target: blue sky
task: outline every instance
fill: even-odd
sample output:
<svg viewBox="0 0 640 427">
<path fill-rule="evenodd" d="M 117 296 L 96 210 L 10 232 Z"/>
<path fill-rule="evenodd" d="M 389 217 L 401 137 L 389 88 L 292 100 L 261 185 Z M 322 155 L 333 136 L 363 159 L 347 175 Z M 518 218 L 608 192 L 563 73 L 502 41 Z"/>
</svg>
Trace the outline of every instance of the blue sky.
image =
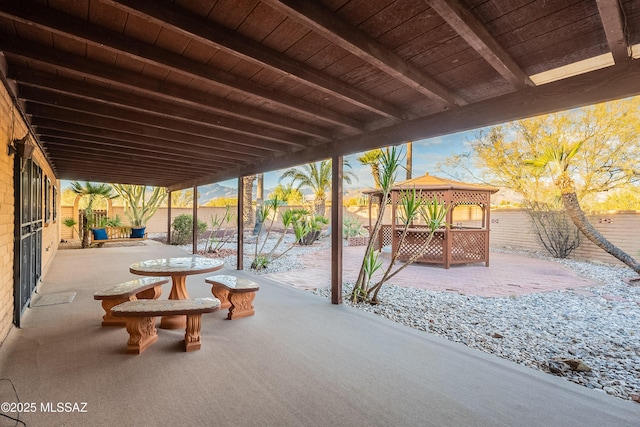
<svg viewBox="0 0 640 427">
<path fill-rule="evenodd" d="M 466 146 L 466 142 L 474 138 L 475 131 L 467 131 L 413 142 L 413 177 L 424 175 L 425 173 L 436 174 L 436 164 L 443 161 L 447 158 L 454 154 L 459 154 L 467 151 Z M 359 179 L 348 185 L 344 185 L 348 188 L 356 188 L 373 187 L 373 179 L 371 175 L 369 166 L 365 166 L 360 164 L 357 159 L 362 153 L 351 155 L 345 157 L 351 166 L 350 171 Z M 264 177 L 264 183 L 265 189 L 271 189 L 277 186 L 279 182 L 279 178 L 284 170 L 277 171 L 266 173 Z M 218 183 L 221 185 L 229 187 L 237 188 L 237 180 L 234 179 Z M 398 181 L 404 180 L 405 176 L 404 169 L 398 173 Z M 289 182 L 286 179 L 283 183 Z"/>
</svg>

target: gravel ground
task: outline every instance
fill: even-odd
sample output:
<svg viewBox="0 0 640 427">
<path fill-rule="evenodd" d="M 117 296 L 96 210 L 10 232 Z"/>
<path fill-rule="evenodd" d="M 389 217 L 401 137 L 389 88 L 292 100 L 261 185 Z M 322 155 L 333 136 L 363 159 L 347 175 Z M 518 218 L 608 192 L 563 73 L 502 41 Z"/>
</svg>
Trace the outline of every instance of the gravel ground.
<svg viewBox="0 0 640 427">
<path fill-rule="evenodd" d="M 377 314 L 404 325 L 441 336 L 451 341 L 461 343 L 535 369 L 561 376 L 580 385 L 624 399 L 640 402 L 640 287 L 627 284 L 622 279 L 632 277 L 633 273 L 629 268 L 569 260 L 554 260 L 573 269 L 582 275 L 598 281 L 604 285 L 577 291 L 565 290 L 501 298 L 489 298 L 385 285 L 380 292 L 381 305 L 352 304 L 347 297 L 354 284 L 345 284 L 345 303 L 359 309 Z M 319 289 L 311 292 L 329 298 L 329 289 Z M 541 256 L 534 253 L 525 253 L 530 256 Z"/>
<path fill-rule="evenodd" d="M 625 267 L 572 260 L 558 260 L 541 253 L 503 249 L 500 251 L 547 259 L 563 264 L 583 276 L 597 281 L 603 285 L 577 291 L 565 290 L 500 298 L 488 298 L 402 287 L 391 284 L 384 285 L 379 295 L 381 303 L 377 305 L 350 303 L 348 296 L 354 284 L 344 283 L 345 303 L 355 308 L 377 314 L 404 325 L 443 337 L 535 369 L 561 376 L 580 385 L 624 399 L 640 402 L 640 288 L 622 281 L 634 276 L 634 272 Z M 328 248 L 327 239 L 310 247 L 295 247 L 257 274 L 288 271 L 305 267 L 298 259 L 301 254 Z M 246 243 L 244 266 L 249 271 L 256 244 Z M 330 289 L 320 288 L 309 292 L 326 298 L 330 297 Z M 228 267 L 235 267 L 236 259 L 235 254 L 223 257 Z M 283 251 L 292 244 L 292 238 L 288 236 L 277 251 Z M 269 239 L 265 250 L 269 251 L 276 239 Z M 224 245 L 228 250 L 235 249 L 235 242 Z M 191 253 L 191 245 L 183 247 Z M 198 247 L 204 249 L 204 242 Z"/>
</svg>

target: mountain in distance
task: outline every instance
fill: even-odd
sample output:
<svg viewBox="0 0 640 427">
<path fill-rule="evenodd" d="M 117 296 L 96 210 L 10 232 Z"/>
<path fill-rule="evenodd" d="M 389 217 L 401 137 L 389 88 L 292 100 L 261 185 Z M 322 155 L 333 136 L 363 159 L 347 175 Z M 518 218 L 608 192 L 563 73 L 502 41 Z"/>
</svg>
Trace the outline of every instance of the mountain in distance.
<svg viewBox="0 0 640 427">
<path fill-rule="evenodd" d="M 206 203 L 210 200 L 224 197 L 235 198 L 237 197 L 237 188 L 229 187 L 225 186 L 215 183 L 211 184 L 205 185 L 198 187 L 198 202 L 201 206 Z M 255 192 L 255 186 L 254 189 Z"/>
<path fill-rule="evenodd" d="M 198 203 L 202 205 L 206 204 L 208 201 L 219 198 L 237 198 L 237 187 L 229 187 L 215 183 L 213 184 L 204 185 L 198 187 Z M 276 189 L 273 188 L 269 189 L 265 188 L 264 192 L 265 198 Z M 254 182 L 253 191 L 254 199 L 257 193 L 257 186 Z"/>
<path fill-rule="evenodd" d="M 205 205 L 210 200 L 224 197 L 235 198 L 237 197 L 237 187 L 229 187 L 215 183 L 213 184 L 204 185 L 198 187 L 198 205 Z M 301 191 L 304 196 L 308 196 L 314 193 L 309 188 L 301 188 Z M 264 188 L 264 195 L 265 198 L 275 190 L 275 188 Z M 257 193 L 257 186 L 254 182 L 253 191 L 254 200 Z"/>
</svg>

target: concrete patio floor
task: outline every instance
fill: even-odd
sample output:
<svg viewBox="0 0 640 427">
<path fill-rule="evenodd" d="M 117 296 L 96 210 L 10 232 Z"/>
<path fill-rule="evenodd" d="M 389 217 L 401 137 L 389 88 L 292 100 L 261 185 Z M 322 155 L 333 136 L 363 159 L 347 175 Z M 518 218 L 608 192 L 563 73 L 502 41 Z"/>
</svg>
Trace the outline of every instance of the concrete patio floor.
<svg viewBox="0 0 640 427">
<path fill-rule="evenodd" d="M 69 292 L 78 293 L 71 303 L 28 308 L 21 329 L 12 329 L 0 349 L 0 402 L 34 403 L 37 411 L 19 414 L 27 426 L 167 426 L 186 425 L 289 426 L 636 426 L 640 417 L 640 405 L 585 388 L 554 377 L 342 305 L 332 305 L 326 300 L 262 276 L 250 276 L 262 286 L 255 299 L 256 316 L 229 322 L 222 311 L 202 316 L 202 350 L 191 353 L 179 351 L 185 331 L 159 329 L 159 340 L 141 355 L 125 355 L 127 332 L 121 328 L 101 328 L 101 305 L 92 298 L 95 290 L 136 277 L 128 272 L 129 264 L 146 259 L 186 255 L 179 249 L 150 241 L 144 246 L 58 251 L 44 278 L 38 296 Z M 187 286 L 191 297 L 210 296 L 210 288 L 204 284 L 204 274 L 188 277 Z M 86 403 L 85 412 L 47 412 L 42 409 L 56 408 L 58 403 Z M 0 418 L 0 426 L 16 425 L 12 421 Z M 166 284 L 162 299 L 170 292 Z M 226 274 L 247 274 L 230 270 Z"/>
</svg>

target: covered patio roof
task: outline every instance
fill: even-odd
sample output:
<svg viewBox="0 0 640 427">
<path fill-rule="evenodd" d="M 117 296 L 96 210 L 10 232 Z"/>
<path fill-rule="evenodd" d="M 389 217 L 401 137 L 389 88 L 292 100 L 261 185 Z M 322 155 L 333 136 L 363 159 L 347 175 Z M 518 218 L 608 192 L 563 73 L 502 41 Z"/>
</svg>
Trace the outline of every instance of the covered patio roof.
<svg viewBox="0 0 640 427">
<path fill-rule="evenodd" d="M 59 178 L 165 186 L 175 190 L 332 157 L 604 101 L 640 94 L 640 66 L 631 47 L 640 43 L 640 5 L 635 0 L 559 1 L 509 0 L 265 0 L 173 1 L 91 0 L 69 1 L 0 0 L 0 68 L 37 140 Z"/>
</svg>

